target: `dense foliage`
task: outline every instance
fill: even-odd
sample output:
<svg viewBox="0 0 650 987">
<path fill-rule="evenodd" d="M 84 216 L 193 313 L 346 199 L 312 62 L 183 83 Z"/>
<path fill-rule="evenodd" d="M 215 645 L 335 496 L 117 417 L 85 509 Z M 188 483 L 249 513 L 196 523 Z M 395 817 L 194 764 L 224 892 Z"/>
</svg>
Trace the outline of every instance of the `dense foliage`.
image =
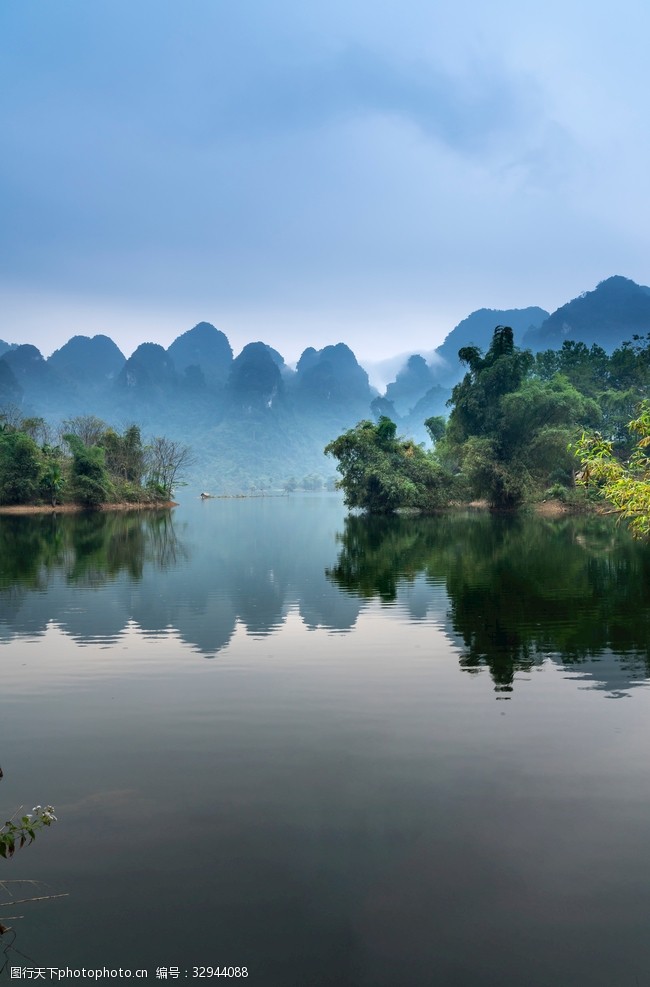
<svg viewBox="0 0 650 987">
<path fill-rule="evenodd" d="M 338 484 L 344 492 L 346 505 L 350 507 L 361 507 L 375 513 L 387 513 L 399 508 L 413 508 L 426 511 L 441 507 L 449 503 L 454 480 L 433 456 L 412 441 L 396 438 L 396 425 L 384 415 L 377 422 L 363 421 L 327 445 L 324 451 L 339 460 L 337 468 L 343 477 Z"/>
<path fill-rule="evenodd" d="M 476 347 L 465 347 L 459 353 L 460 360 L 468 366 L 468 372 L 452 393 L 452 408 L 446 430 L 436 447 L 443 461 L 458 470 L 465 483 L 468 496 L 487 499 L 493 507 L 514 507 L 555 481 L 570 487 L 573 481 L 574 457 L 566 450 L 578 425 L 594 425 L 600 420 L 601 414 L 597 403 L 577 390 L 563 373 L 555 373 L 548 381 L 532 375 L 534 359 L 530 351 L 523 351 L 514 346 L 512 329 L 500 325 L 495 330 L 491 345 L 484 357 Z"/>
<path fill-rule="evenodd" d="M 606 680 L 606 656 L 613 651 L 624 654 L 629 677 L 640 679 L 650 674 L 650 656 L 647 645 L 650 628 L 650 603 L 646 589 L 650 575 L 650 554 L 642 551 L 623 533 L 613 538 L 611 519 L 597 516 L 552 520 L 510 513 L 490 518 L 482 512 L 452 512 L 438 518 L 351 516 L 346 519 L 335 564 L 326 571 L 329 579 L 347 594 L 392 603 L 402 591 L 402 601 L 422 618 L 431 600 L 430 586 L 444 585 L 448 597 L 447 632 L 458 637 L 461 666 L 469 673 L 487 665 L 499 691 L 511 690 L 516 673 L 548 660 L 549 654 L 568 666 L 602 658 L 600 675 Z M 533 613 L 546 615 L 541 623 L 530 618 Z M 417 589 L 425 584 L 430 588 L 420 597 Z"/>
<path fill-rule="evenodd" d="M 576 452 L 582 464 L 580 482 L 586 485 L 594 483 L 603 495 L 623 517 L 627 519 L 634 534 L 638 536 L 650 536 L 650 458 L 647 451 L 650 446 L 650 402 L 644 401 L 640 407 L 638 416 L 629 423 L 630 434 L 639 436 L 635 449 L 627 462 L 622 462 L 614 455 L 613 442 L 605 439 L 598 433 L 590 435 L 584 434 L 576 445 Z"/>
<path fill-rule="evenodd" d="M 74 502 L 90 508 L 112 502 L 142 503 L 169 500 L 174 484 L 178 482 L 191 460 L 190 449 L 163 437 L 155 437 L 147 444 L 143 443 L 139 427 L 131 424 L 122 434 L 94 416 L 80 416 L 64 421 L 58 441 L 54 439 L 44 419 L 12 417 L 0 413 L 0 505 L 26 504 Z"/>
<path fill-rule="evenodd" d="M 618 458 L 631 452 L 627 422 L 641 400 L 650 395 L 650 337 L 637 337 L 608 355 L 601 347 L 566 341 L 560 350 L 536 354 L 515 347 L 511 327 L 498 325 L 487 353 L 472 345 L 461 348 L 458 359 L 468 368 L 464 378 L 453 388 L 448 421 L 437 415 L 424 422 L 435 448 L 433 453 L 394 437 L 395 426 L 383 415 L 377 425 L 365 421 L 329 444 L 326 450 L 337 457 L 347 504 L 382 513 L 400 507 L 418 507 L 424 511 L 456 499 L 485 499 L 492 507 L 511 507 L 549 495 L 567 499 L 581 497 L 575 488 L 576 450 L 581 433 L 599 428 L 601 471 L 606 461 L 613 470 Z M 625 473 L 618 476 L 618 493 L 622 488 L 622 478 L 643 482 L 644 460 L 638 450 Z M 639 516 L 638 500 L 631 509 Z M 413 464 L 406 465 L 406 449 Z M 421 479 L 414 465 L 424 470 Z M 610 461 L 601 453 L 611 452 Z"/>
</svg>

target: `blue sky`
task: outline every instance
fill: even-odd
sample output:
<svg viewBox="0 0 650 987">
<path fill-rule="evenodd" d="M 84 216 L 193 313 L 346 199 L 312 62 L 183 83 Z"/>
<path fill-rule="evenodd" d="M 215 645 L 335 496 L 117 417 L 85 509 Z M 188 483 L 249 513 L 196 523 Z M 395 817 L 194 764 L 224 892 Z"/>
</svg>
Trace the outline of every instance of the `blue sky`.
<svg viewBox="0 0 650 987">
<path fill-rule="evenodd" d="M 128 355 L 142 340 L 168 342 L 200 320 L 211 321 L 228 335 L 236 351 L 249 340 L 263 339 L 294 361 L 304 348 L 345 340 L 362 359 L 434 348 L 457 322 L 476 308 L 538 305 L 551 310 L 614 273 L 650 283 L 647 243 L 650 226 L 648 109 L 650 6 L 630 0 L 617 3 L 399 0 L 301 0 L 186 0 L 4 0 L 0 8 L 0 96 L 2 219 L 0 226 L 0 339 L 37 344 L 46 355 L 74 334 L 109 333 Z"/>
</svg>

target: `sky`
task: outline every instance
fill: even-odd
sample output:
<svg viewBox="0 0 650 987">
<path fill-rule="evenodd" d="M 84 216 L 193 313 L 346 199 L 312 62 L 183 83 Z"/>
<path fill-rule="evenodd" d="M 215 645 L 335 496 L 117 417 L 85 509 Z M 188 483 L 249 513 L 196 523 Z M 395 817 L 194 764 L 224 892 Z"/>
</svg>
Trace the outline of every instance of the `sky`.
<svg viewBox="0 0 650 987">
<path fill-rule="evenodd" d="M 236 353 L 249 341 L 261 339 L 295 362 L 304 348 L 345 341 L 364 360 L 432 350 L 458 322 L 476 308 L 557 307 L 615 273 L 650 283 L 648 170 L 650 139 L 648 121 L 650 4 L 640 0 L 529 0 L 310 0 L 91 0 L 1 0 L 0 22 L 0 340 L 37 345 L 46 356 L 74 335 L 110 334 L 127 356 L 143 341 L 168 343 L 202 319 L 225 331 Z"/>
</svg>

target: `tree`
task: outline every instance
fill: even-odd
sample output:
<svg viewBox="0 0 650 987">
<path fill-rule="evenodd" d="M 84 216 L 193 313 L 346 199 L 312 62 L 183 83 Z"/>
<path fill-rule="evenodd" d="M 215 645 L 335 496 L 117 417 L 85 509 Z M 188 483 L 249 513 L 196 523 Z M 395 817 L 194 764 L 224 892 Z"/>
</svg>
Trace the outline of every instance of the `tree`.
<svg viewBox="0 0 650 987">
<path fill-rule="evenodd" d="M 161 436 L 157 436 L 152 439 L 146 449 L 146 470 L 148 474 L 148 484 L 157 489 L 167 498 L 171 496 L 174 486 L 194 462 L 194 457 L 189 447 L 177 441 Z"/>
<path fill-rule="evenodd" d="M 67 442 L 67 435 L 73 435 L 80 439 L 84 446 L 89 447 L 99 444 L 101 439 L 107 428 L 107 423 L 96 416 L 92 415 L 80 415 L 69 419 L 65 419 L 62 423 L 62 436 Z"/>
<path fill-rule="evenodd" d="M 65 480 L 62 468 L 62 454 L 60 448 L 45 445 L 42 450 L 42 469 L 40 483 L 42 491 L 53 507 L 56 506 L 58 497 L 65 486 Z"/>
<path fill-rule="evenodd" d="M 0 426 L 0 503 L 9 504 L 27 503 L 35 498 L 38 494 L 41 469 L 41 461 L 38 447 L 30 436 L 7 425 Z"/>
<path fill-rule="evenodd" d="M 19 429 L 30 436 L 33 440 L 41 445 L 49 444 L 51 439 L 51 430 L 49 426 L 42 417 L 27 417 L 20 420 Z"/>
<path fill-rule="evenodd" d="M 582 471 L 580 482 L 586 485 L 593 482 L 604 498 L 612 504 L 622 517 L 629 521 L 630 528 L 635 536 L 650 536 L 650 459 L 647 452 L 650 447 L 650 401 L 643 401 L 640 406 L 637 417 L 629 422 L 630 433 L 639 436 L 635 449 L 627 463 L 620 462 L 614 454 L 612 442 L 604 439 L 599 433 L 589 435 L 584 433 L 575 446 L 575 451 L 582 464 Z"/>
<path fill-rule="evenodd" d="M 445 435 L 446 429 L 446 421 L 444 416 L 431 416 L 425 420 L 424 424 L 432 442 L 435 444 Z"/>
<path fill-rule="evenodd" d="M 459 358 L 470 367 L 465 377 L 454 389 L 450 403 L 452 409 L 445 434 L 437 440 L 436 449 L 444 463 L 458 470 L 465 483 L 468 496 L 486 498 L 494 507 L 515 507 L 531 494 L 544 489 L 548 482 L 558 481 L 568 485 L 573 484 L 573 460 L 566 447 L 574 435 L 576 423 L 594 425 L 599 421 L 600 411 L 596 402 L 582 395 L 566 378 L 556 373 L 550 380 L 529 377 L 533 364 L 532 354 L 514 347 L 512 331 L 509 327 L 497 326 L 488 353 L 484 357 L 477 347 L 466 347 L 459 352 Z"/>
<path fill-rule="evenodd" d="M 140 430 L 137 425 L 131 424 L 122 435 L 111 428 L 107 428 L 100 436 L 98 443 L 105 451 L 107 467 L 110 473 L 121 480 L 140 486 L 145 467 L 145 453 L 142 443 Z"/>
<path fill-rule="evenodd" d="M 373 513 L 389 513 L 399 508 L 413 508 L 425 511 L 430 511 L 445 505 L 452 499 L 453 479 L 434 457 L 412 441 L 396 438 L 396 424 L 383 415 L 377 423 L 364 420 L 328 444 L 325 449 L 326 454 L 334 456 L 338 461 L 337 469 L 343 478 L 336 485 L 344 491 L 346 506 L 359 507 Z"/>
<path fill-rule="evenodd" d="M 526 377 L 532 365 L 533 357 L 529 351 L 521 351 L 514 346 L 512 329 L 507 326 L 496 326 L 489 350 L 484 357 L 478 347 L 464 347 L 458 352 L 459 359 L 468 366 L 468 371 L 462 381 L 454 387 L 450 403 L 452 407 L 447 430 L 447 438 L 458 446 L 472 436 L 493 436 L 498 433 L 501 422 L 500 400 L 504 395 L 517 389 Z"/>
<path fill-rule="evenodd" d="M 109 500 L 113 494 L 112 484 L 105 465 L 105 450 L 95 445 L 87 447 L 77 435 L 69 433 L 63 437 L 70 447 L 73 455 L 72 468 L 72 493 L 75 500 L 88 507 L 96 507 Z"/>
</svg>

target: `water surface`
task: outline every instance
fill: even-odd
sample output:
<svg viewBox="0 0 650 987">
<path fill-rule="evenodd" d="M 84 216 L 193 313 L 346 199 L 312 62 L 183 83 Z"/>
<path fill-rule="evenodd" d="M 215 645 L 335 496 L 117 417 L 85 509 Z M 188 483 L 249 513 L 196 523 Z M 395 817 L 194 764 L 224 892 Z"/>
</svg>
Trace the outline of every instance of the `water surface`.
<svg viewBox="0 0 650 987">
<path fill-rule="evenodd" d="M 2 803 L 7 813 L 20 804 L 54 802 L 60 821 L 6 866 L 6 878 L 38 878 L 70 898 L 25 908 L 15 945 L 37 966 L 115 966 L 188 970 L 200 965 L 247 966 L 251 985 L 565 985 L 594 987 L 645 983 L 650 976 L 649 785 L 650 553 L 608 519 L 558 520 L 451 515 L 431 519 L 347 517 L 338 498 L 189 501 L 170 514 L 0 518 L 0 648 L 3 672 Z"/>
</svg>

